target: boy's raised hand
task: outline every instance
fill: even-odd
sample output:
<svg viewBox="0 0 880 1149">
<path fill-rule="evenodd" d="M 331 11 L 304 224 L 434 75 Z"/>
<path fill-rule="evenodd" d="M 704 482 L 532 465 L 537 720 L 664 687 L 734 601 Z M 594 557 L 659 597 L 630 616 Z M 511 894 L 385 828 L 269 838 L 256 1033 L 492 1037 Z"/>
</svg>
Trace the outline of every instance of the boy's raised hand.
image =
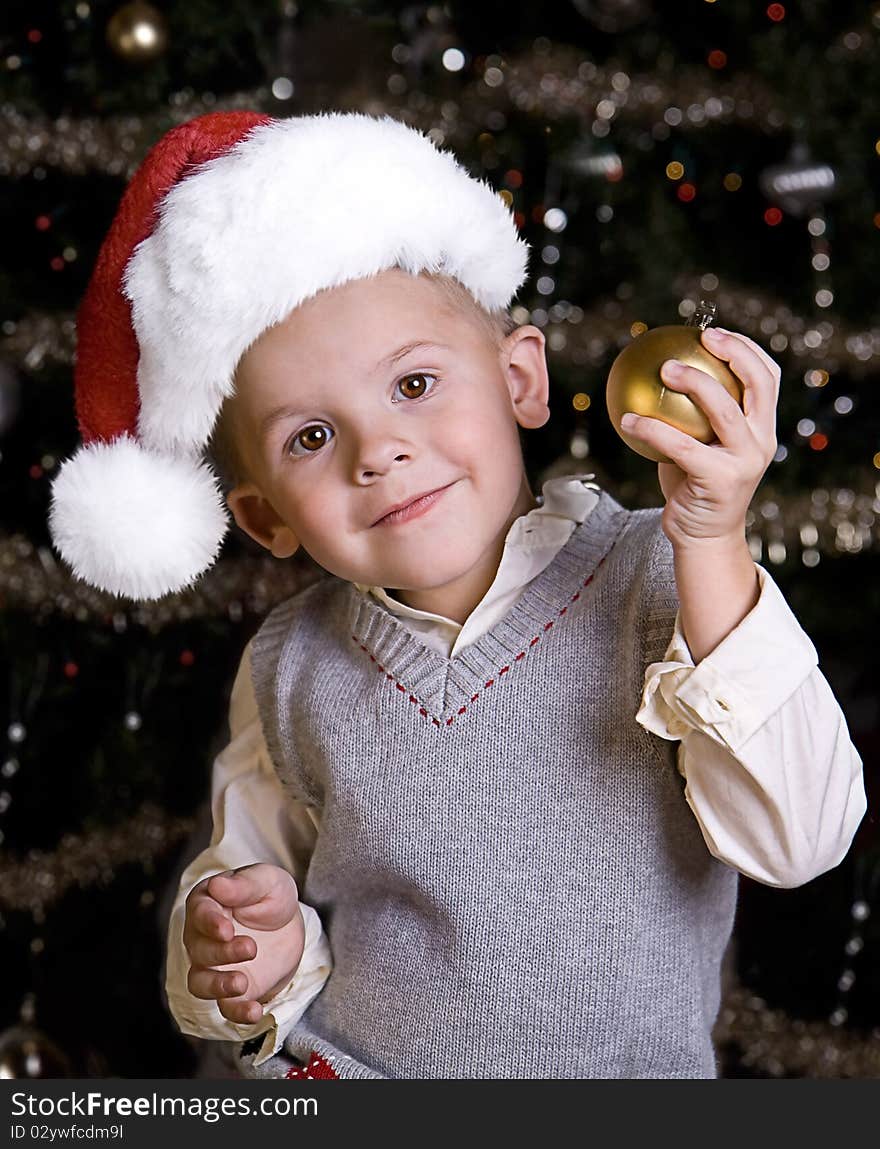
<svg viewBox="0 0 880 1149">
<path fill-rule="evenodd" d="M 720 383 L 700 369 L 664 362 L 661 373 L 665 384 L 692 397 L 709 419 L 718 441 L 707 445 L 661 421 L 647 417 L 626 416 L 622 422 L 627 432 L 647 442 L 673 462 L 658 464 L 658 478 L 667 503 L 663 513 L 663 530 L 672 543 L 687 547 L 743 539 L 746 512 L 757 487 L 776 450 L 775 421 L 781 369 L 751 338 L 710 327 L 701 334 L 704 347 L 727 363 L 744 388 L 742 409 Z"/>
<path fill-rule="evenodd" d="M 299 906 L 298 893 L 294 877 L 281 867 L 265 863 L 257 863 L 208 877 L 197 884 L 187 896 L 183 941 L 191 962 L 187 986 L 194 997 L 217 1001 L 221 1014 L 233 1023 L 246 1024 L 258 1021 L 263 1015 L 262 1001 L 268 1001 L 290 978 L 300 963 L 304 945 L 304 923 Z"/>
</svg>

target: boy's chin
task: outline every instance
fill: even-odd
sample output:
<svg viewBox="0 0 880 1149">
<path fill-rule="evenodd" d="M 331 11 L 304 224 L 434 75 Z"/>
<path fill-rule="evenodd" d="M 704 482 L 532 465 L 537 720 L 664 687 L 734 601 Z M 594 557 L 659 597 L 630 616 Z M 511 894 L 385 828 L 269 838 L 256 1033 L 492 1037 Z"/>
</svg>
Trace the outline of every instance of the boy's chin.
<svg viewBox="0 0 880 1149">
<path fill-rule="evenodd" d="M 435 591 L 466 578 L 472 568 L 460 562 L 456 563 L 437 561 L 430 561 L 426 558 L 425 562 L 412 565 L 400 566 L 377 573 L 377 579 L 368 585 L 381 586 L 390 592 L 390 587 L 402 594 Z"/>
</svg>

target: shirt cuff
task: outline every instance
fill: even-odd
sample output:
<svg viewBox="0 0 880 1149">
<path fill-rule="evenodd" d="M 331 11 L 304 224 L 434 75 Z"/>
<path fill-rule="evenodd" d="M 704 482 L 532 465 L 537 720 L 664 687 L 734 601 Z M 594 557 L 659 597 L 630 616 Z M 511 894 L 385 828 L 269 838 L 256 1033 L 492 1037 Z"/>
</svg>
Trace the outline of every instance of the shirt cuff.
<svg viewBox="0 0 880 1149">
<path fill-rule="evenodd" d="M 681 628 L 680 611 L 676 616 L 674 631 L 663 661 L 647 666 L 642 702 L 635 719 L 644 728 L 668 740 L 680 740 L 692 730 L 702 731 L 735 753 L 798 689 L 818 664 L 818 654 L 767 571 L 755 563 L 759 584 L 759 598 L 755 606 L 716 648 L 695 665 Z"/>
<path fill-rule="evenodd" d="M 271 1024 L 253 1063 L 257 1067 L 280 1050 L 288 1033 L 323 987 L 331 971 L 332 963 L 329 947 L 316 911 L 310 906 L 300 903 L 305 925 L 305 942 L 302 961 L 291 979 L 265 1006 L 263 1025 L 268 1017 Z"/>
</svg>

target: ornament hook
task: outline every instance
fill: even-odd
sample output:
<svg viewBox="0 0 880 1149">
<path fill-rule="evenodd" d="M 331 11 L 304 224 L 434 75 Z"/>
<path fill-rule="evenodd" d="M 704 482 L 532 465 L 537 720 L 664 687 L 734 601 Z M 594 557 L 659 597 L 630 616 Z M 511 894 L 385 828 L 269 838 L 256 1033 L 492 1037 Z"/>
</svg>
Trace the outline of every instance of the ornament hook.
<svg viewBox="0 0 880 1149">
<path fill-rule="evenodd" d="M 686 321 L 685 326 L 694 327 L 698 327 L 702 330 L 705 330 L 715 322 L 717 308 L 717 304 L 713 301 L 701 300 L 690 317 Z"/>
</svg>

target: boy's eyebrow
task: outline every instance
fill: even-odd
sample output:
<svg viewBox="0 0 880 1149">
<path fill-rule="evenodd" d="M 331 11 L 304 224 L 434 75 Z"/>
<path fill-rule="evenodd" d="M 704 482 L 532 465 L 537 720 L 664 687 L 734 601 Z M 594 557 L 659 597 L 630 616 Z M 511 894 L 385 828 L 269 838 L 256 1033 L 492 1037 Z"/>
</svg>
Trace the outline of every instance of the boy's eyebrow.
<svg viewBox="0 0 880 1149">
<path fill-rule="evenodd" d="M 411 352 L 417 349 L 425 348 L 449 350 L 449 346 L 431 341 L 423 340 L 416 340 L 403 345 L 395 351 L 379 361 L 376 365 L 376 371 L 380 368 L 392 365 Z"/>
<path fill-rule="evenodd" d="M 425 340 L 415 340 L 405 344 L 377 362 L 374 371 L 391 366 L 412 352 L 418 349 L 428 349 L 450 350 L 447 345 Z M 299 414 L 298 408 L 288 405 L 281 405 L 270 410 L 262 420 L 260 426 L 260 436 L 264 437 L 269 430 L 276 423 L 284 419 Z"/>
</svg>

